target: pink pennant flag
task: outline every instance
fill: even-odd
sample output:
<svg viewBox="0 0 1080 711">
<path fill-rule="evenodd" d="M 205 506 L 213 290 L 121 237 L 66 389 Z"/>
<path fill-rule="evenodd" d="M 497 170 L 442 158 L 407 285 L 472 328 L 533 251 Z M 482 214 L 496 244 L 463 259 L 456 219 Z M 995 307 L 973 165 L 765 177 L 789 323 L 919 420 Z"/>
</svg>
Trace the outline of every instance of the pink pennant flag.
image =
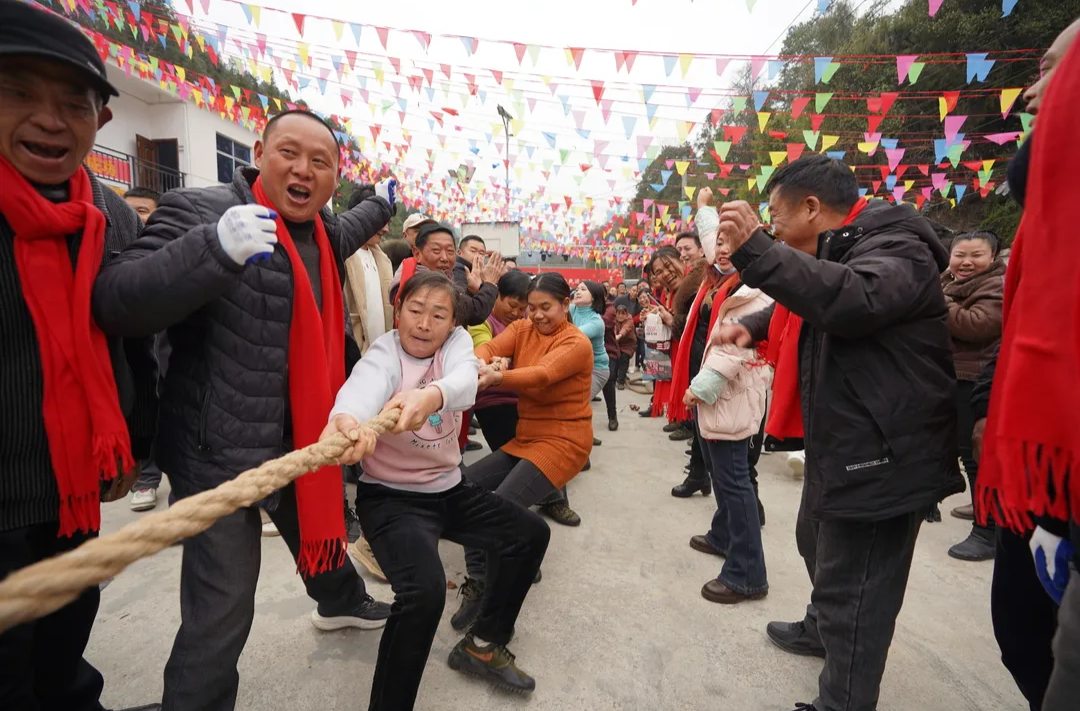
<svg viewBox="0 0 1080 711">
<path fill-rule="evenodd" d="M 526 44 L 514 42 L 513 44 L 516 55 L 520 66 L 527 49 Z"/>
<path fill-rule="evenodd" d="M 609 122 L 613 104 L 613 100 L 608 99 L 604 99 L 600 102 L 601 112 L 602 116 L 605 123 Z"/>
<path fill-rule="evenodd" d="M 965 115 L 951 115 L 945 117 L 944 124 L 944 132 L 947 143 L 952 144 L 961 127 L 968 117 Z"/>
<path fill-rule="evenodd" d="M 389 29 L 385 27 L 376 27 L 376 31 L 383 47 L 385 51 L 387 49 L 388 35 Z"/>
<path fill-rule="evenodd" d="M 417 30 L 413 30 L 412 32 L 425 52 L 428 50 L 431 40 L 431 34 Z"/>
<path fill-rule="evenodd" d="M 888 159 L 888 165 L 890 172 L 896 170 L 906 151 L 904 148 L 898 148 L 896 149 L 886 149 L 885 152 Z"/>
<path fill-rule="evenodd" d="M 1008 132 L 1006 133 L 1002 133 L 988 134 L 983 136 L 988 140 L 998 145 L 1003 145 L 1006 143 L 1016 140 L 1020 137 L 1020 132 Z"/>
<path fill-rule="evenodd" d="M 755 80 L 760 77 L 761 72 L 765 67 L 767 62 L 767 58 L 763 56 L 752 56 L 750 61 L 751 67 L 751 79 Z"/>
<path fill-rule="evenodd" d="M 650 135 L 638 135 L 637 139 L 638 157 L 644 157 L 654 137 Z M 667 166 L 670 170 L 670 165 Z"/>
<path fill-rule="evenodd" d="M 716 58 L 716 74 L 719 78 L 724 72 L 729 64 L 731 60 L 730 58 Z"/>
<path fill-rule="evenodd" d="M 942 4 L 943 0 L 929 0 L 929 16 L 934 17 Z"/>
<path fill-rule="evenodd" d="M 897 63 L 897 67 L 898 83 L 902 83 L 907 78 L 910 68 L 917 58 L 917 55 L 899 55 L 896 57 Z"/>
<path fill-rule="evenodd" d="M 948 181 L 947 173 L 934 173 L 930 175 L 933 187 L 933 188 L 940 191 L 943 190 Z"/>
</svg>

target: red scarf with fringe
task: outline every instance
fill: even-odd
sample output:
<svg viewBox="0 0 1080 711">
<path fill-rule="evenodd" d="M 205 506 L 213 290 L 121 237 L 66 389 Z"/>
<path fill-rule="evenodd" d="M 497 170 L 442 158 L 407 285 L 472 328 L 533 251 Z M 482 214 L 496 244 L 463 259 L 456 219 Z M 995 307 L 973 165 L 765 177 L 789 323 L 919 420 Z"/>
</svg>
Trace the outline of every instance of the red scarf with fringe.
<svg viewBox="0 0 1080 711">
<path fill-rule="evenodd" d="M 93 190 L 87 172 L 80 167 L 68 182 L 69 202 L 55 204 L 45 198 L 8 162 L 0 157 L 0 212 L 14 232 L 14 253 L 22 294 L 35 326 L 43 378 L 43 418 L 60 499 L 58 536 L 70 536 L 79 531 L 87 533 L 99 530 L 101 479 L 109 480 L 134 466 L 128 430 L 120 405 L 107 340 L 91 317 L 91 294 L 104 255 L 106 218 L 93 204 Z M 66 236 L 82 232 L 74 270 Z"/>
<path fill-rule="evenodd" d="M 326 425 L 337 393 L 345 382 L 344 323 L 343 293 L 333 251 L 320 215 L 316 215 L 314 237 L 319 250 L 322 291 L 322 309 L 317 307 L 308 273 L 283 220 L 278 215 L 276 234 L 280 245 L 285 249 L 292 268 L 294 289 L 289 339 L 288 374 L 289 400 L 293 431 L 294 447 L 298 449 L 316 442 Z M 341 498 L 342 475 L 340 466 L 328 466 L 298 478 L 295 483 L 301 543 L 297 564 L 300 574 L 307 576 L 333 569 L 344 564 L 346 532 Z M 260 176 L 252 187 L 256 203 L 276 210 L 264 190 Z"/>
<path fill-rule="evenodd" d="M 768 341 L 763 347 L 766 362 L 774 368 L 772 387 L 772 400 L 765 426 L 765 433 L 778 439 L 802 438 L 804 434 L 804 424 L 802 414 L 799 375 L 800 360 L 799 355 L 799 340 L 803 319 L 776 302 L 768 331 Z M 850 225 L 867 204 L 861 197 L 850 210 L 840 227 Z"/>
<path fill-rule="evenodd" d="M 691 348 L 702 304 L 710 289 L 716 289 L 710 314 L 708 334 L 711 334 L 719 314 L 721 305 L 739 280 L 736 272 L 723 277 L 719 285 L 710 281 L 710 275 L 707 274 L 692 304 L 680 342 L 673 367 L 669 403 L 668 418 L 673 422 L 682 422 L 689 419 L 690 414 L 683 401 L 685 393 L 690 383 L 689 371 L 690 367 Z"/>
<path fill-rule="evenodd" d="M 1080 157 L 1080 142 L 1076 141 L 1075 117 L 1080 110 L 1080 42 L 1075 40 L 1062 65 L 1057 68 L 1039 113 L 1037 139 L 1033 139 L 1024 213 L 1013 247 L 1006 276 L 1003 337 L 995 374 L 976 491 L 976 511 L 984 520 L 988 513 L 1018 532 L 1032 528 L 1034 515 L 1080 522 L 1080 420 L 1077 416 L 1077 395 L 1080 391 L 1080 281 L 1076 274 L 1078 246 L 1073 206 L 1067 196 L 1072 167 Z"/>
</svg>

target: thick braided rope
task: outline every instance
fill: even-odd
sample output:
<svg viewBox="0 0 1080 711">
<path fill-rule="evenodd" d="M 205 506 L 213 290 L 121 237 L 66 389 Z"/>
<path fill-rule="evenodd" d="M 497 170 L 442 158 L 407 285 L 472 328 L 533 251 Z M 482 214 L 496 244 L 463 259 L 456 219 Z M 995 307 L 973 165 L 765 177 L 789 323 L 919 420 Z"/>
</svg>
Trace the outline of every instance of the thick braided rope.
<svg viewBox="0 0 1080 711">
<path fill-rule="evenodd" d="M 18 570 L 0 582 L 0 632 L 22 623 L 48 615 L 72 601 L 88 587 L 112 578 L 137 560 L 151 556 L 181 540 L 205 531 L 217 520 L 242 508 L 252 505 L 305 474 L 335 463 L 352 442 L 344 435 L 340 434 L 264 463 L 213 489 L 179 500 L 164 511 L 143 516 L 114 533 L 90 540 L 71 551 Z M 381 414 L 362 425 L 380 435 L 392 429 L 401 412 L 395 409 Z"/>
</svg>

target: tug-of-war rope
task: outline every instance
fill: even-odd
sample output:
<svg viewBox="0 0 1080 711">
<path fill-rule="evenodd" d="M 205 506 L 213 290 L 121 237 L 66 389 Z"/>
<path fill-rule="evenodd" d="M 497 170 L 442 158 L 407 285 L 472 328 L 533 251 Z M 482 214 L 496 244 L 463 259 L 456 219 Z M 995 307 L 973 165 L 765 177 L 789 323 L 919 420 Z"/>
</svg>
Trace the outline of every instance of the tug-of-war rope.
<svg viewBox="0 0 1080 711">
<path fill-rule="evenodd" d="M 217 520 L 242 508 L 249 507 L 303 475 L 325 466 L 335 464 L 352 443 L 344 434 L 337 434 L 327 439 L 266 462 L 213 489 L 179 500 L 164 511 L 143 516 L 114 533 L 90 540 L 71 551 L 18 570 L 0 582 L 0 632 L 54 612 L 76 598 L 87 588 L 110 579 L 138 560 L 151 556 L 181 540 L 205 531 Z M 393 409 L 380 414 L 362 425 L 380 435 L 392 429 L 398 421 L 400 409 Z"/>
</svg>

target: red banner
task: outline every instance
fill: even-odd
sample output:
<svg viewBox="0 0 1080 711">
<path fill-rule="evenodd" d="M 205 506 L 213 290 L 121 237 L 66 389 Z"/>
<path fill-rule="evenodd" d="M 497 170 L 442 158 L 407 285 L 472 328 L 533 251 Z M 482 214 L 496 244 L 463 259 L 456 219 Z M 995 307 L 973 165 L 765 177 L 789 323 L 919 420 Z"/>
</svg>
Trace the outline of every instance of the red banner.
<svg viewBox="0 0 1080 711">
<path fill-rule="evenodd" d="M 557 272 L 562 274 L 571 287 L 575 287 L 583 281 L 591 280 L 600 283 L 607 281 L 613 285 L 621 283 L 623 279 L 622 270 L 617 268 L 611 269 L 556 268 L 546 267 L 521 267 L 522 271 L 532 274 L 540 272 Z"/>
<path fill-rule="evenodd" d="M 96 176 L 105 179 L 131 186 L 131 171 L 130 164 L 126 159 L 113 156 L 94 150 L 92 150 L 87 157 L 85 163 Z"/>
</svg>

